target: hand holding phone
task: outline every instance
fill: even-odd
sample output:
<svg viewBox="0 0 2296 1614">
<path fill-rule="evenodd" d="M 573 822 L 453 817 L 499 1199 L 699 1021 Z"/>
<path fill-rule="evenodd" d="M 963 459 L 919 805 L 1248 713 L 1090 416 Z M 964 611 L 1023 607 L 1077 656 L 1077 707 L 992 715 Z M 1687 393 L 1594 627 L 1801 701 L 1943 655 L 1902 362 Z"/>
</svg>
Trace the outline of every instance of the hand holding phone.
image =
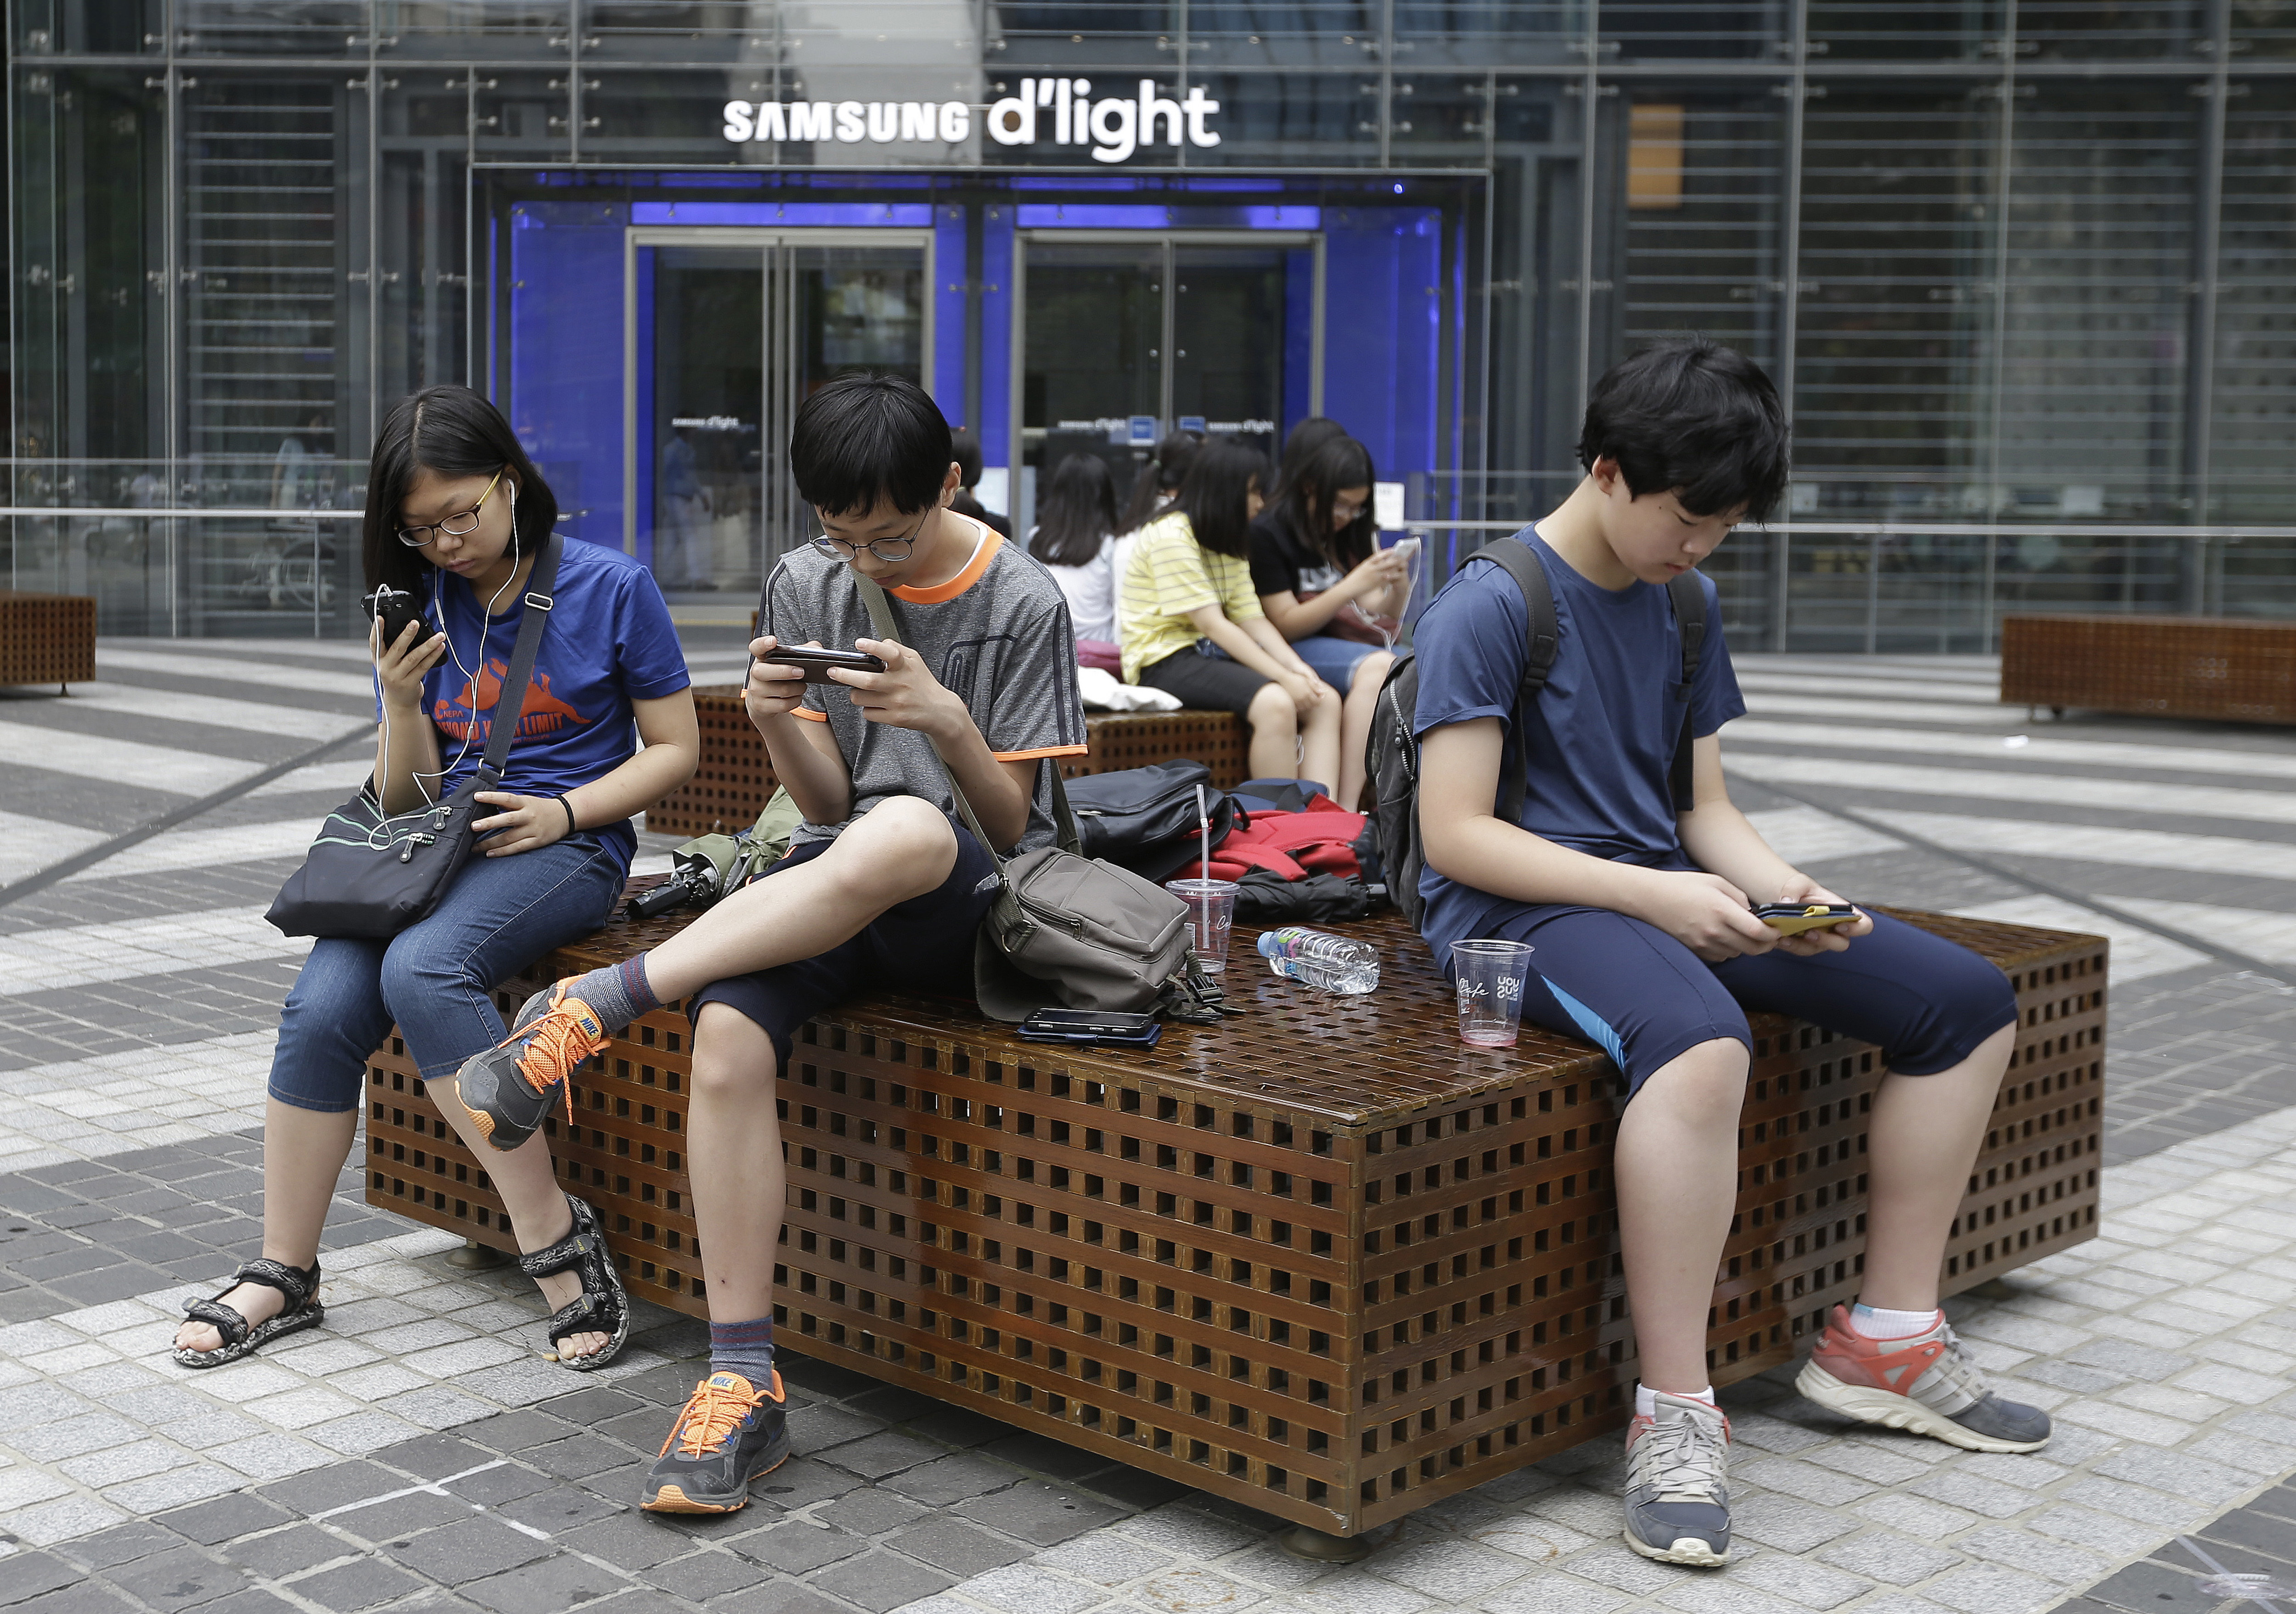
<svg viewBox="0 0 2296 1614">
<path fill-rule="evenodd" d="M 381 645 L 386 649 L 395 646 L 410 622 L 415 625 L 417 631 L 406 648 L 418 648 L 437 635 L 438 631 L 422 617 L 415 595 L 383 584 L 362 598 L 366 615 L 381 625 Z"/>
<path fill-rule="evenodd" d="M 1799 935 L 1804 932 L 1854 922 L 1861 916 L 1853 905 L 1834 903 L 1777 903 L 1754 905 L 1752 911 L 1756 918 L 1783 936 Z"/>
<path fill-rule="evenodd" d="M 833 684 L 839 682 L 829 676 L 832 668 L 854 672 L 882 673 L 887 670 L 886 663 L 877 656 L 863 652 L 808 646 L 776 649 L 772 654 L 772 664 L 800 668 L 806 684 Z"/>
</svg>

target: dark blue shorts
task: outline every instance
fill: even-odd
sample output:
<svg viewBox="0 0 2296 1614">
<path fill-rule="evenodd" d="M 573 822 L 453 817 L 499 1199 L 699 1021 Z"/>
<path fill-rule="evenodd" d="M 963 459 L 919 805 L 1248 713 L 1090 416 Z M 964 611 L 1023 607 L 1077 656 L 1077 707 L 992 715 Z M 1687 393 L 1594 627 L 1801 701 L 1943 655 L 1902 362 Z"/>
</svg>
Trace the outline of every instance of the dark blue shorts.
<svg viewBox="0 0 2296 1614">
<path fill-rule="evenodd" d="M 1935 1074 L 1961 1062 L 1984 1040 L 2018 1019 L 2013 990 L 2001 970 L 1967 949 L 1899 921 L 1874 914 L 1873 933 L 1852 940 L 1848 950 L 1803 957 L 1780 950 L 1709 964 L 1667 932 L 1612 910 L 1546 905 L 1515 911 L 1483 930 L 1488 937 L 1526 942 L 1534 947 L 1522 1016 L 1562 1035 L 1586 1037 L 1603 1048 L 1625 1076 L 1629 1098 L 1648 1076 L 1699 1043 L 1733 1038 L 1752 1047 L 1746 1011 L 1769 1011 L 1808 1020 L 1883 1048 L 1891 1070 L 1908 1075 Z"/>
<path fill-rule="evenodd" d="M 704 1003 L 723 1002 L 757 1024 L 770 1038 L 781 1070 L 787 1070 L 794 1031 L 822 1010 L 873 987 L 891 987 L 906 992 L 972 996 L 974 938 L 995 895 L 995 864 L 965 827 L 952 822 L 957 850 L 951 873 L 937 889 L 890 907 L 849 941 L 812 958 L 714 982 L 692 996 L 688 1013 L 697 1018 Z M 834 842 L 819 840 L 797 847 L 762 876 L 769 878 L 825 853 Z"/>
</svg>

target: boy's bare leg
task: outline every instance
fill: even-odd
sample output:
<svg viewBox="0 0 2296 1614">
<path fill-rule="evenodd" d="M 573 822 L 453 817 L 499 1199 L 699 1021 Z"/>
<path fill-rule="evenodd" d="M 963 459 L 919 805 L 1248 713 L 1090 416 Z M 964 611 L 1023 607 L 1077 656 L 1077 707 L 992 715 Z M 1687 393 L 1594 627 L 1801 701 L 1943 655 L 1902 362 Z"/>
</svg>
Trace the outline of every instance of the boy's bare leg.
<svg viewBox="0 0 2296 1614">
<path fill-rule="evenodd" d="M 305 1272 L 317 1258 L 324 1220 L 339 1176 L 356 1136 L 359 1116 L 357 1109 L 338 1112 L 316 1110 L 270 1097 L 266 1102 L 264 1137 L 264 1206 L 262 1256 Z M 249 1282 L 236 1286 L 220 1299 L 255 1325 L 278 1315 L 287 1299 L 277 1289 Z M 225 1341 L 211 1324 L 186 1319 L 174 1339 L 177 1347 L 202 1352 L 219 1349 Z"/>
<path fill-rule="evenodd" d="M 1875 1094 L 1869 1123 L 1869 1233 L 1859 1299 L 1868 1307 L 1905 1311 L 1932 1311 L 1937 1308 L 1943 1248 L 1968 1185 L 1968 1178 L 2015 1044 L 2016 1027 L 2012 1023 L 1988 1038 L 1965 1061 L 1942 1072 L 1922 1076 L 1887 1075 Z"/>
<path fill-rule="evenodd" d="M 912 797 L 885 799 L 842 832 L 826 853 L 726 897 L 646 956 L 644 972 L 656 997 L 665 1004 L 681 999 L 715 980 L 816 956 L 850 939 L 890 907 L 939 889 L 954 867 L 957 843 L 948 821 L 933 807 Z"/>
<path fill-rule="evenodd" d="M 1618 1128 L 1614 1162 L 1625 1277 L 1640 1359 L 1640 1381 L 1655 1390 L 1687 1395 L 1708 1388 L 1707 1319 L 1736 1194 L 1737 1128 L 1750 1063 L 1746 1045 L 1734 1039 L 1716 1039 L 1692 1047 L 1648 1077 L 1626 1109 Z"/>
<path fill-rule="evenodd" d="M 1362 794 L 1366 780 L 1365 755 L 1380 690 L 1395 659 L 1388 652 L 1374 652 L 1357 662 L 1343 704 L 1336 803 L 1349 811 L 1360 810 Z"/>
<path fill-rule="evenodd" d="M 785 1202 L 784 1165 L 776 1110 L 777 1065 L 771 1039 L 753 1020 L 722 1002 L 706 1003 L 695 1022 L 689 1120 L 689 1171 L 698 1235 L 705 1258 L 706 1296 L 712 1319 L 729 1322 L 768 1316 L 772 1307 L 773 1276 Z"/>
<path fill-rule="evenodd" d="M 1271 682 L 1259 689 L 1246 715 L 1250 732 L 1249 759 L 1253 778 L 1291 778 L 1298 775 L 1298 711 L 1291 695 L 1280 685 Z"/>
</svg>

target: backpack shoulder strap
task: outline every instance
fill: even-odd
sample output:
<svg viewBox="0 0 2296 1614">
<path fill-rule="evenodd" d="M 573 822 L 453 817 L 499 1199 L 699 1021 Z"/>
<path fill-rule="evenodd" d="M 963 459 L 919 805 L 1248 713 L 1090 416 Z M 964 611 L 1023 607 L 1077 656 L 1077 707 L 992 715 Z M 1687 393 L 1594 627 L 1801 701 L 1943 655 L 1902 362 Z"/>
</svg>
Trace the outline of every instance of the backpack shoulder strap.
<svg viewBox="0 0 2296 1614">
<path fill-rule="evenodd" d="M 1677 813 L 1690 811 L 1694 802 L 1693 771 L 1693 690 L 1708 626 L 1707 602 L 1702 578 L 1693 569 L 1669 581 L 1668 589 L 1677 624 L 1681 653 L 1681 679 L 1677 697 L 1684 708 L 1681 725 L 1669 771 L 1669 784 Z"/>
<path fill-rule="evenodd" d="M 498 782 L 521 721 L 524 694 L 529 682 L 548 617 L 554 606 L 555 578 L 565 539 L 554 529 L 529 570 L 524 592 L 525 610 L 508 667 L 501 684 L 480 767 Z M 506 725 L 500 718 L 504 711 L 512 715 Z"/>
<path fill-rule="evenodd" d="M 1541 561 L 1524 542 L 1513 536 L 1497 539 L 1476 552 L 1470 559 L 1488 559 L 1502 567 L 1513 578 L 1524 597 L 1527 610 L 1528 650 L 1513 717 L 1516 733 L 1513 766 L 1505 780 L 1497 807 L 1502 822 L 1517 823 L 1527 791 L 1527 749 L 1521 733 L 1522 712 L 1538 699 L 1552 670 L 1559 648 L 1559 627 L 1553 593 Z"/>
</svg>

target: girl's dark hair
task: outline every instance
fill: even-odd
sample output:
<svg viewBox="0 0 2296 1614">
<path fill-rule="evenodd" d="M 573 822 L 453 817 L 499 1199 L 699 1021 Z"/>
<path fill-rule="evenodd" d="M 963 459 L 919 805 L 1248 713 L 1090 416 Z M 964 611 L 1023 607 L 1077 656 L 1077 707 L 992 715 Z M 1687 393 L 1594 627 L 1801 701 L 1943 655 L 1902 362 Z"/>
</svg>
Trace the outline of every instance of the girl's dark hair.
<svg viewBox="0 0 2296 1614">
<path fill-rule="evenodd" d="M 1789 431 L 1779 397 L 1768 377 L 1747 356 L 1702 337 L 1661 341 L 1614 366 L 1595 385 L 1584 419 L 1578 455 L 1587 469 L 1605 455 L 1617 461 L 1632 496 L 1674 491 L 1682 507 L 1694 516 L 1711 516 L 1743 507 L 1748 520 L 1762 520 L 1774 506 L 1787 480 Z"/>
<path fill-rule="evenodd" d="M 1159 496 L 1174 494 L 1184 481 L 1190 463 L 1205 439 L 1200 434 L 1187 430 L 1177 430 L 1160 441 L 1136 478 L 1121 518 L 1119 530 L 1128 533 L 1137 529 L 1155 513 Z"/>
<path fill-rule="evenodd" d="M 918 514 L 938 501 L 949 467 L 955 458 L 951 430 L 936 403 L 917 383 L 893 373 L 851 372 L 832 377 L 807 397 L 795 414 L 790 445 L 791 471 L 800 495 L 817 510 L 828 515 L 864 515 L 886 498 L 903 514 Z"/>
<path fill-rule="evenodd" d="M 1187 517 L 1200 547 L 1242 560 L 1249 554 L 1249 495 L 1255 482 L 1264 487 L 1267 464 L 1263 455 L 1228 438 L 1209 439 L 1194 455 L 1173 506 Z"/>
<path fill-rule="evenodd" d="M 499 409 L 478 393 L 458 384 L 430 387 L 400 400 L 386 415 L 373 447 L 363 522 L 363 562 L 368 589 L 383 585 L 420 594 L 436 569 L 427 556 L 398 541 L 402 503 L 417 475 L 425 471 L 447 478 L 488 475 L 508 468 L 505 480 L 515 484 L 513 541 L 528 553 L 538 553 L 555 524 L 559 511 L 554 496 Z M 493 496 L 503 497 L 510 489 L 498 487 Z"/>
<path fill-rule="evenodd" d="M 1029 553 L 1046 564 L 1074 567 L 1092 562 L 1115 528 L 1116 511 L 1113 483 L 1105 461 L 1095 454 L 1070 454 L 1059 466 L 1037 506 L 1037 528 L 1029 543 Z"/>
<path fill-rule="evenodd" d="M 1282 485 L 1270 512 L 1273 520 L 1306 548 L 1344 570 L 1369 558 L 1377 544 L 1374 514 L 1368 501 L 1345 529 L 1332 530 L 1329 518 L 1337 494 L 1344 489 L 1372 487 L 1375 480 L 1374 464 L 1365 446 L 1342 434 L 1328 437 L 1304 454 Z"/>
<path fill-rule="evenodd" d="M 1348 435 L 1340 422 L 1329 417 L 1308 415 L 1297 423 L 1287 436 L 1280 455 L 1275 487 L 1268 496 L 1271 505 L 1280 502 L 1308 458 L 1324 443 Z"/>
</svg>

